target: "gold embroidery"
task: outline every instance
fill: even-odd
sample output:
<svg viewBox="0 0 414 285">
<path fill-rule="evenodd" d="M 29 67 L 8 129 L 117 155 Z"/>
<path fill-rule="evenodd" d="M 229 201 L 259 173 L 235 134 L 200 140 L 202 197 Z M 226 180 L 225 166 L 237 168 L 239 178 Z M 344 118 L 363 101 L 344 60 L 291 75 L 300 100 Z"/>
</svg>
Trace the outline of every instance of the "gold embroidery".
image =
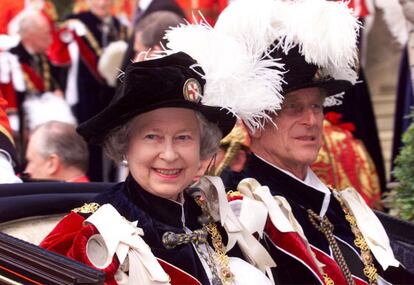
<svg viewBox="0 0 414 285">
<path fill-rule="evenodd" d="M 334 285 L 334 281 L 325 273 L 321 274 L 323 275 L 325 285 Z"/>
<path fill-rule="evenodd" d="M 101 206 L 97 203 L 86 203 L 82 206 L 74 209 L 72 211 L 76 213 L 85 214 L 93 213 Z"/>
<path fill-rule="evenodd" d="M 227 197 L 230 199 L 236 197 L 240 197 L 244 195 L 239 191 L 235 191 L 231 190 L 227 192 Z"/>
</svg>

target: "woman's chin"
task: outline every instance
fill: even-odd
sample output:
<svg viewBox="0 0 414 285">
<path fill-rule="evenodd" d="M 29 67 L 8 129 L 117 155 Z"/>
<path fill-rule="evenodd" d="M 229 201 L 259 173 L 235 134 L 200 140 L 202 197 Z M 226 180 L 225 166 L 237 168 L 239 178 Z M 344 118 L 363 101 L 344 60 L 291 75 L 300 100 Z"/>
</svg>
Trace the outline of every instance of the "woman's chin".
<svg viewBox="0 0 414 285">
<path fill-rule="evenodd" d="M 184 187 L 179 187 L 178 185 L 174 186 L 170 185 L 161 185 L 158 187 L 154 187 L 151 191 L 147 191 L 149 192 L 156 196 L 172 200 L 177 200 L 177 197 L 184 191 Z"/>
</svg>

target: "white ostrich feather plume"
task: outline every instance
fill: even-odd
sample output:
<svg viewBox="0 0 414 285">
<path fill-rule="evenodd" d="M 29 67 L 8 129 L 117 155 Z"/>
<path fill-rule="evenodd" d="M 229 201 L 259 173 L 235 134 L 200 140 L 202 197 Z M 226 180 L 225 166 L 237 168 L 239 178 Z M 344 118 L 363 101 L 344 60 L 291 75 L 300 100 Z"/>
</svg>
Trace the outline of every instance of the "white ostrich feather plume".
<svg viewBox="0 0 414 285">
<path fill-rule="evenodd" d="M 215 25 L 215 29 L 244 41 L 247 46 L 254 45 L 263 47 L 263 51 L 276 40 L 280 41 L 277 48 L 282 48 L 285 53 L 295 46 L 299 46 L 299 50 L 307 62 L 319 66 L 322 70 L 323 74 L 332 76 L 333 78 L 347 80 L 355 85 L 357 78 L 357 74 L 355 70 L 358 61 L 357 40 L 360 24 L 345 2 L 318 0 L 292 0 L 288 1 L 274 0 L 258 0 L 252 12 L 252 0 L 238 0 L 232 2 L 223 12 Z"/>
<path fill-rule="evenodd" d="M 215 31 L 216 30 L 236 38 L 252 49 L 257 50 L 261 54 L 268 49 L 271 44 L 275 41 L 274 32 L 273 21 L 275 13 L 277 13 L 275 2 L 275 0 L 258 0 L 254 4 L 256 8 L 252 9 L 253 4 L 251 0 L 238 0 L 236 1 L 232 1 L 220 15 L 214 27 Z"/>
<path fill-rule="evenodd" d="M 282 65 L 275 60 L 262 55 L 263 49 L 257 45 L 243 45 L 240 40 L 217 31 L 204 23 L 198 24 L 188 24 L 173 28 L 165 34 L 168 41 L 166 53 L 172 53 L 182 51 L 194 58 L 205 73 L 200 75 L 206 80 L 201 102 L 206 105 L 221 107 L 227 109 L 245 122 L 248 127 L 253 130 L 262 127 L 266 120 L 270 119 L 269 115 L 280 109 L 283 98 L 280 94 L 282 81 Z"/>
<path fill-rule="evenodd" d="M 287 2 L 275 1 L 275 5 L 277 6 L 274 23 L 284 23 L 278 25 L 274 30 L 275 39 L 279 39 L 279 45 L 286 53 L 294 46 L 298 45 L 301 53 L 305 58 L 308 63 L 312 63 L 322 68 L 327 73 L 336 79 L 348 80 L 355 85 L 357 78 L 357 74 L 354 69 L 358 60 L 357 38 L 360 26 L 360 24 L 353 14 L 345 2 L 338 2 L 322 0 L 299 0 Z M 319 18 L 314 16 L 319 14 Z"/>
</svg>

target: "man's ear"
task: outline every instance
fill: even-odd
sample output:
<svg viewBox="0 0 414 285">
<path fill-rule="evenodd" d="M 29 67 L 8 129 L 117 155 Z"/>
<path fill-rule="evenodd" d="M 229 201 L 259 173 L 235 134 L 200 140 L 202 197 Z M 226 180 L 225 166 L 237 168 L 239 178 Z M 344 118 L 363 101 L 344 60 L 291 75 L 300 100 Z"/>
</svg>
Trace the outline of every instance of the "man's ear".
<svg viewBox="0 0 414 285">
<path fill-rule="evenodd" d="M 61 164 L 59 156 L 55 154 L 50 154 L 48 158 L 46 164 L 47 162 L 47 170 L 49 175 L 53 175 L 57 173 L 61 166 Z"/>
</svg>

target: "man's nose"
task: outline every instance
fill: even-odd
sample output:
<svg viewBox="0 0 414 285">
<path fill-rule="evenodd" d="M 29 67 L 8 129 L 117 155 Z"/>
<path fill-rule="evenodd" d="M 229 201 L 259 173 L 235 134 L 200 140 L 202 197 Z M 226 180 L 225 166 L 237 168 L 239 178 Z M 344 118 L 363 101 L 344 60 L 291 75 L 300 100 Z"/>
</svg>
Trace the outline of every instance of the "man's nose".
<svg viewBox="0 0 414 285">
<path fill-rule="evenodd" d="M 310 125 L 315 125 L 318 120 L 317 118 L 318 114 L 316 114 L 310 106 L 306 107 L 305 107 L 302 113 L 302 118 L 303 122 Z"/>
</svg>

